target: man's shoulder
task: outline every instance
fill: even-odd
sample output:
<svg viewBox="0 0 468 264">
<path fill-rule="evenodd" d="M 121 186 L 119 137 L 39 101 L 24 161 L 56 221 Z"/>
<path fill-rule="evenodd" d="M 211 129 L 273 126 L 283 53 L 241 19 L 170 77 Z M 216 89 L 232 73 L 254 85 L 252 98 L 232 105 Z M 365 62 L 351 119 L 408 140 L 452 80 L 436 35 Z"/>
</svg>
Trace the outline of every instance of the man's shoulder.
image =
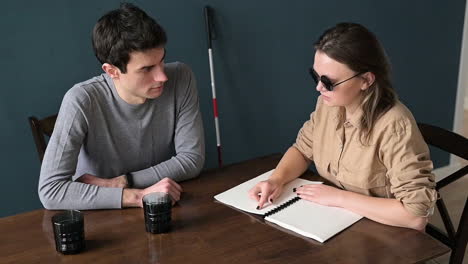
<svg viewBox="0 0 468 264">
<path fill-rule="evenodd" d="M 177 82 L 181 81 L 185 81 L 189 80 L 193 78 L 193 73 L 190 67 L 186 64 L 182 62 L 177 61 L 175 62 L 167 63 L 165 66 L 165 70 L 170 80 L 171 79 L 176 80 Z"/>
<path fill-rule="evenodd" d="M 165 71 L 168 77 L 168 82 L 166 83 L 167 87 L 170 87 L 170 92 L 166 93 L 165 97 L 184 97 L 188 94 L 192 94 L 194 90 L 196 90 L 195 86 L 196 84 L 194 74 L 191 69 L 186 63 L 178 62 L 167 63 L 165 67 Z"/>
<path fill-rule="evenodd" d="M 76 83 L 72 88 L 68 90 L 64 97 L 64 100 L 69 100 L 81 102 L 89 101 L 93 97 L 99 96 L 108 85 L 107 81 L 104 75 L 105 74 L 101 74 L 79 83 Z"/>
<path fill-rule="evenodd" d="M 191 72 L 191 68 L 186 64 L 182 62 L 178 61 L 174 61 L 176 62 L 173 62 L 165 64 L 166 71 L 171 73 L 176 72 Z"/>
</svg>

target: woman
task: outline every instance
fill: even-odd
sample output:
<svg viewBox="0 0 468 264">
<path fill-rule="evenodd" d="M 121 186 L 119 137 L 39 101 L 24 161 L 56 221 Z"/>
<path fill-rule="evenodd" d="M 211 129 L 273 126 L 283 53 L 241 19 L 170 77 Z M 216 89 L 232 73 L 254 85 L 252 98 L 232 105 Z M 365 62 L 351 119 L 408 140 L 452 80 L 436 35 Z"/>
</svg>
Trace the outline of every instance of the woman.
<svg viewBox="0 0 468 264">
<path fill-rule="evenodd" d="M 320 93 L 315 110 L 299 132 L 295 144 L 289 148 L 268 180 L 259 183 L 249 191 L 250 198 L 258 200 L 258 208 L 263 208 L 267 202 L 274 203 L 275 199 L 280 195 L 285 184 L 301 175 L 313 161 L 320 175 L 335 184 L 338 188 L 326 185 L 307 185 L 296 188 L 297 195 L 303 199 L 324 205 L 344 208 L 378 222 L 389 225 L 424 230 L 428 216 L 432 214 L 435 201 L 437 196 L 429 151 L 419 131 L 411 112 L 397 99 L 390 78 L 390 65 L 383 49 L 374 34 L 359 24 L 347 23 L 340 23 L 323 34 L 315 44 L 316 53 L 311 74 L 317 84 L 316 89 Z"/>
</svg>

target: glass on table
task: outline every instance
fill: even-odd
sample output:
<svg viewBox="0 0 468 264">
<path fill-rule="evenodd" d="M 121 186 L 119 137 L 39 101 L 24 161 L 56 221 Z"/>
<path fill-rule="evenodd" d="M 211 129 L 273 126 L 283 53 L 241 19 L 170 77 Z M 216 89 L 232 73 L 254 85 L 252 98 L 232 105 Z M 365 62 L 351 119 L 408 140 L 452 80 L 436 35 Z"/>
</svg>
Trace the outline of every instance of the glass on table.
<svg viewBox="0 0 468 264">
<path fill-rule="evenodd" d="M 144 213 L 145 221 L 145 225 L 146 231 L 155 234 L 170 232 L 171 226 L 172 201 L 169 194 L 161 192 L 154 192 L 146 195 L 142 198 Z"/>
<path fill-rule="evenodd" d="M 77 210 L 69 210 L 55 214 L 51 219 L 52 223 L 54 232 L 55 242 L 57 252 L 64 254 L 75 254 L 81 252 L 85 247 L 84 222 L 84 218 L 83 213 Z"/>
</svg>

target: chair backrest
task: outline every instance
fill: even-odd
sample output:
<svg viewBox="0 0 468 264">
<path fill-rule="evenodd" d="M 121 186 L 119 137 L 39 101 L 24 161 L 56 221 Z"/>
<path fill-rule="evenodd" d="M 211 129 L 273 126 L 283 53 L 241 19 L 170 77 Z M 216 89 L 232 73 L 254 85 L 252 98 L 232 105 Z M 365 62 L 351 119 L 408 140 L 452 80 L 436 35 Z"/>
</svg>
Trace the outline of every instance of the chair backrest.
<svg viewBox="0 0 468 264">
<path fill-rule="evenodd" d="M 468 197 L 466 198 L 464 207 L 457 230 L 456 231 L 442 197 L 436 201 L 436 203 L 444 225 L 447 232 L 445 233 L 438 228 L 431 224 L 428 224 L 426 228 L 426 232 L 450 247 L 452 250 L 449 263 L 462 263 L 464 256 L 468 240 Z M 418 126 L 424 138 L 427 143 L 449 153 L 453 154 L 468 161 L 468 139 L 455 133 L 442 128 L 422 123 L 418 123 Z M 444 178 L 436 183 L 436 190 L 438 191 L 442 188 L 468 174 L 468 165 L 467 165 Z"/>
<path fill-rule="evenodd" d="M 34 140 L 38 154 L 40 162 L 42 162 L 45 152 L 47 145 L 46 140 L 46 136 L 50 137 L 52 134 L 57 117 L 57 115 L 52 115 L 40 120 L 33 116 L 29 117 L 28 119 L 31 129 Z"/>
</svg>

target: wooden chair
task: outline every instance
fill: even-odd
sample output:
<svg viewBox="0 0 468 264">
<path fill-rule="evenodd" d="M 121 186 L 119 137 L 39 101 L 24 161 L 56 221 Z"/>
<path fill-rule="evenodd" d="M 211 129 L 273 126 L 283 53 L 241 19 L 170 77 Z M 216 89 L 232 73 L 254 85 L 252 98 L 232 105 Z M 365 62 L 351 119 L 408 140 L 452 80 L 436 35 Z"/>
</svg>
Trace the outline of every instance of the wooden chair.
<svg viewBox="0 0 468 264">
<path fill-rule="evenodd" d="M 437 200 L 436 204 L 447 232 L 444 232 L 432 224 L 428 224 L 426 228 L 426 232 L 452 249 L 449 263 L 454 264 L 462 264 L 468 239 L 468 198 L 466 199 L 464 207 L 457 230 L 456 231 L 442 197 Z M 422 123 L 418 123 L 419 128 L 424 138 L 427 143 L 449 153 L 453 154 L 466 160 L 468 160 L 468 139 L 455 133 L 438 127 Z M 454 182 L 464 176 L 468 174 L 468 165 L 467 165 L 436 183 L 436 189 L 437 191 Z M 468 193 L 468 189 L 464 191 Z"/>
<path fill-rule="evenodd" d="M 46 140 L 46 136 L 50 137 L 52 134 L 57 117 L 57 115 L 52 115 L 40 120 L 33 116 L 28 118 L 32 133 L 36 146 L 40 162 L 42 162 L 45 152 L 47 145 Z"/>
</svg>

